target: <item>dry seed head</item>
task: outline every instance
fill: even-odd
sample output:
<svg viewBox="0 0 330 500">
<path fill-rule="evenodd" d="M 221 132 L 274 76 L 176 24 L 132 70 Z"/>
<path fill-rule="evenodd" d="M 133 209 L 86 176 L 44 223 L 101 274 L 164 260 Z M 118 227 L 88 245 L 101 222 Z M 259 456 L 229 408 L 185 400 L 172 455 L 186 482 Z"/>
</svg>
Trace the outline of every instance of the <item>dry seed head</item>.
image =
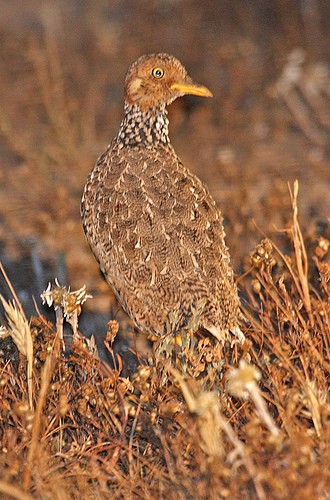
<svg viewBox="0 0 330 500">
<path fill-rule="evenodd" d="M 75 291 L 70 291 L 70 287 L 61 286 L 56 277 L 54 286 L 50 282 L 47 288 L 41 295 L 44 304 L 46 302 L 49 307 L 54 304 L 55 309 L 59 307 L 68 308 L 68 310 L 74 305 L 76 306 L 84 303 L 88 299 L 93 297 L 87 293 L 86 289 L 86 285 Z"/>
<path fill-rule="evenodd" d="M 49 307 L 53 306 L 56 311 L 59 307 L 63 308 L 63 312 L 66 319 L 71 319 L 74 314 L 80 315 L 81 311 L 81 306 L 88 298 L 92 298 L 91 294 L 87 294 L 86 285 L 77 290 L 70 291 L 70 287 L 61 286 L 56 277 L 54 286 L 50 282 L 47 288 L 41 295 L 42 300 L 44 305 L 46 302 Z"/>
<path fill-rule="evenodd" d="M 223 453 L 223 448 L 221 432 L 220 415 L 221 413 L 219 397 L 214 391 L 206 391 L 196 384 L 192 386 L 188 385 L 180 375 L 176 374 L 176 376 L 179 380 L 182 392 L 190 412 L 195 414 L 197 418 L 197 423 L 200 435 L 200 445 L 207 455 L 211 457 L 220 457 Z"/>
<path fill-rule="evenodd" d="M 253 293 L 259 294 L 261 291 L 261 284 L 257 279 L 253 279 L 251 283 L 253 291 L 255 292 Z"/>
<path fill-rule="evenodd" d="M 0 338 L 2 339 L 8 336 L 9 334 L 9 332 L 6 326 L 2 325 L 0 325 Z"/>
<path fill-rule="evenodd" d="M 136 381 L 146 382 L 150 377 L 151 373 L 151 367 L 149 366 L 140 365 L 136 374 L 134 375 L 133 380 Z"/>
<path fill-rule="evenodd" d="M 249 392 L 248 387 L 251 383 L 255 383 L 257 381 L 261 379 L 261 374 L 258 368 L 245 362 L 244 360 L 240 360 L 239 367 L 231 370 L 228 376 L 227 383 L 227 389 L 232 396 L 240 398 L 247 399 L 249 398 Z"/>
<path fill-rule="evenodd" d="M 44 305 L 46 302 L 49 308 L 53 305 L 55 310 L 62 306 L 62 300 L 63 294 L 67 292 L 66 287 L 64 286 L 60 286 L 58 281 L 56 277 L 55 281 L 55 285 L 52 285 L 49 281 L 49 283 L 46 290 L 41 294 L 41 297 Z"/>
<path fill-rule="evenodd" d="M 34 413 L 30 408 L 29 402 L 28 401 L 24 401 L 19 403 L 14 404 L 14 411 L 16 414 L 25 425 L 26 430 L 31 430 L 32 428 L 34 417 Z"/>
<path fill-rule="evenodd" d="M 321 259 L 325 257 L 325 256 L 329 251 L 330 245 L 330 241 L 327 239 L 323 237 L 320 237 L 318 240 L 318 245 L 315 250 L 315 253 L 317 257 Z"/>
<path fill-rule="evenodd" d="M 129 379 L 130 378 L 120 378 L 120 379 L 118 383 L 119 387 L 121 387 L 124 389 L 125 393 L 128 391 L 133 393 L 134 391 L 134 387 L 132 383 Z"/>
<path fill-rule="evenodd" d="M 91 294 L 87 294 L 86 285 L 77 290 L 70 292 L 70 287 L 68 291 L 64 296 L 63 299 L 64 316 L 70 316 L 75 310 L 79 311 L 78 314 L 79 315 L 81 311 L 81 306 L 88 298 L 92 298 Z"/>
<path fill-rule="evenodd" d="M 12 338 L 21 354 L 28 357 L 29 351 L 33 349 L 32 344 L 32 340 L 30 328 L 29 324 L 25 317 L 20 310 L 14 301 L 12 303 L 8 302 L 0 295 L 0 298 L 3 305 L 8 323 L 8 328 L 2 327 L 2 331 L 3 333 L 6 329 Z"/>
<path fill-rule="evenodd" d="M 273 247 L 269 239 L 266 238 L 261 241 L 261 243 L 256 246 L 255 250 L 251 256 L 251 261 L 255 267 L 259 267 L 263 264 L 267 264 L 265 265 L 272 267 L 277 263 L 272 255 Z"/>
<path fill-rule="evenodd" d="M 95 359 L 99 359 L 99 357 L 97 345 L 95 339 L 95 338 L 93 335 L 89 338 L 84 338 L 84 340 L 86 344 L 87 349 Z"/>
<path fill-rule="evenodd" d="M 114 320 L 110 320 L 108 323 L 108 328 L 105 341 L 108 342 L 113 343 L 118 333 L 119 329 L 119 325 L 118 321 Z"/>
<path fill-rule="evenodd" d="M 324 283 L 322 284 L 328 284 L 330 281 L 330 263 L 328 262 L 319 262 L 318 265 L 318 269 L 320 276 L 320 281 Z"/>
<path fill-rule="evenodd" d="M 4 374 L 3 373 L 0 377 L 0 386 L 2 387 L 6 386 L 9 380 L 9 376 Z"/>
<path fill-rule="evenodd" d="M 17 415 L 22 416 L 26 415 L 27 412 L 29 412 L 29 405 L 27 401 L 23 401 L 15 404 L 14 408 Z"/>
<path fill-rule="evenodd" d="M 255 406 L 261 420 L 262 420 L 273 436 L 279 436 L 279 430 L 275 424 L 268 410 L 265 402 L 260 392 L 256 382 L 261 379 L 261 372 L 253 365 L 248 364 L 244 360 L 240 360 L 239 367 L 238 369 L 232 369 L 227 380 L 227 389 L 233 396 L 245 399 L 251 398 Z"/>
<path fill-rule="evenodd" d="M 135 406 L 129 405 L 127 408 L 128 415 L 131 417 L 135 417 L 136 413 L 137 410 Z"/>
</svg>

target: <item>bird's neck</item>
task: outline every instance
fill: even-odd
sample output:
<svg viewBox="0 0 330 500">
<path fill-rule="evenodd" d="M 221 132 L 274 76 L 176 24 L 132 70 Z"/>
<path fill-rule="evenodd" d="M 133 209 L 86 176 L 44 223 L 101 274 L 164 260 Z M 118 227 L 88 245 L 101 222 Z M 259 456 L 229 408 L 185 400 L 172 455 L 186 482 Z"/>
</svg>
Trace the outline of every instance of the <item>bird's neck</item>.
<svg viewBox="0 0 330 500">
<path fill-rule="evenodd" d="M 121 123 L 119 131 L 115 139 L 115 142 L 121 144 L 123 148 L 128 146 L 137 147 L 151 147 L 159 145 L 169 145 L 170 143 L 168 132 L 168 124 L 167 111 L 165 106 L 149 108 L 148 110 L 142 111 L 138 105 L 128 105 L 126 102 L 125 107 L 125 115 Z"/>
</svg>

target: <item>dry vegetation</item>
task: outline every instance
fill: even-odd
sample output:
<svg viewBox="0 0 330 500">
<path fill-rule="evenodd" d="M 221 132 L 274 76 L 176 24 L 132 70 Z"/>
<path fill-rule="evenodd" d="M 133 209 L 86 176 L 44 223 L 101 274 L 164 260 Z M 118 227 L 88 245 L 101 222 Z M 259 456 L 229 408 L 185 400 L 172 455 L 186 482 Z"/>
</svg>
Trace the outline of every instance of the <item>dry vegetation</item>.
<svg viewBox="0 0 330 500">
<path fill-rule="evenodd" d="M 329 433 L 330 406 L 328 396 L 329 373 L 330 265 L 323 259 L 329 251 L 329 240 L 319 238 L 309 261 L 297 219 L 297 183 L 292 194 L 293 220 L 287 232 L 291 252 L 285 255 L 268 239 L 262 240 L 251 257 L 251 267 L 246 273 L 243 284 L 247 297 L 245 311 L 250 326 L 244 330 L 248 339 L 242 347 L 220 347 L 212 338 L 197 337 L 189 344 L 176 346 L 171 356 L 156 357 L 147 364 L 141 362 L 129 379 L 121 376 L 122 359 L 112 351 L 119 324 L 111 321 L 105 343 L 113 359 L 113 368 L 100 361 L 92 341 L 84 339 L 75 331 L 69 353 L 65 355 L 62 350 L 63 315 L 72 324 L 72 315 L 86 299 L 86 291 L 70 292 L 56 285 L 45 293 L 49 303 L 62 312 L 57 318 L 57 328 L 40 316 L 31 318 L 30 328 L 21 328 L 25 321 L 19 304 L 5 307 L 9 327 L 3 328 L 1 343 L 5 355 L 1 365 L 1 385 L 0 427 L 2 447 L 0 492 L 16 498 L 108 498 L 110 493 L 114 498 L 228 498 L 326 498 L 330 490 L 329 453 L 330 438 Z M 318 269 L 319 284 L 315 286 L 309 282 L 308 264 Z M 33 352 L 24 347 L 32 334 Z M 27 375 L 32 360 L 32 376 Z M 17 348 L 21 355 L 18 363 Z"/>
<path fill-rule="evenodd" d="M 13 1 L 6 12 L 22 24 L 1 23 L 0 68 L 1 79 L 0 98 L 0 254 L 11 279 L 1 279 L 2 314 L 0 336 L 0 497 L 21 499 L 118 498 L 265 498 L 326 499 L 330 494 L 330 418 L 329 385 L 330 350 L 329 117 L 329 72 L 325 56 L 328 45 L 323 23 L 327 16 L 327 2 L 306 2 L 303 23 L 294 2 L 268 1 L 268 7 L 247 6 L 235 8 L 223 1 L 223 10 L 217 11 L 218 0 L 205 0 L 203 8 L 193 1 L 161 2 L 82 2 L 78 10 L 73 2 L 32 2 L 35 11 Z M 212 338 L 186 333 L 147 356 L 132 348 L 131 363 L 115 348 L 118 337 L 131 338 L 126 320 L 118 314 L 108 325 L 104 346 L 109 364 L 99 354 L 93 338 L 83 338 L 81 308 L 93 316 L 88 329 L 99 336 L 98 311 L 108 314 L 109 295 L 85 242 L 79 218 L 79 201 L 87 173 L 119 123 L 122 106 L 122 79 L 128 64 L 143 52 L 165 50 L 179 57 L 197 80 L 216 90 L 212 105 L 189 100 L 176 102 L 170 109 L 172 141 L 183 160 L 208 183 L 225 214 L 230 250 L 241 275 L 238 279 L 245 317 L 245 345 L 221 346 Z M 54 284 L 53 277 L 62 275 L 76 291 Z M 38 302 L 37 314 L 30 318 L 29 299 L 32 293 Z M 73 337 L 63 351 L 67 324 Z M 52 314 L 41 308 L 40 292 Z M 22 264 L 29 260 L 33 279 Z M 32 16 L 32 27 L 23 23 Z M 303 45 L 306 52 L 292 50 Z M 94 297 L 89 299 L 84 284 Z M 50 278 L 54 285 L 46 290 Z"/>
</svg>

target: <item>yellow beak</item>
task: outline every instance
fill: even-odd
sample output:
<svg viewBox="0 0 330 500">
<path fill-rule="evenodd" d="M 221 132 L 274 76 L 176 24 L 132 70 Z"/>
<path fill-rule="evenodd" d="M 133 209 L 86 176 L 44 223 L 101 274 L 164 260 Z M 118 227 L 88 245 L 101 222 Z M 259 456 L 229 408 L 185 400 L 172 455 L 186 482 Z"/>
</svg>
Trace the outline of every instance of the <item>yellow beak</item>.
<svg viewBox="0 0 330 500">
<path fill-rule="evenodd" d="M 213 97 L 213 95 L 209 89 L 204 86 L 199 85 L 192 82 L 182 82 L 180 83 L 176 83 L 172 84 L 170 88 L 174 90 L 176 90 L 183 94 L 188 94 L 205 97 Z"/>
</svg>

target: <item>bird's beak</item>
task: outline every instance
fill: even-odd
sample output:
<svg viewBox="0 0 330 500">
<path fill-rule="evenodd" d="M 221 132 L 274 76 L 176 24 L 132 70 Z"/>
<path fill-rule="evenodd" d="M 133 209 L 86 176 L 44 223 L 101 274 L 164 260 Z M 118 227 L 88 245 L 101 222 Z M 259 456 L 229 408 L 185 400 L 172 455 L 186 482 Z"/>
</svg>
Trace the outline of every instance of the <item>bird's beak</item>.
<svg viewBox="0 0 330 500">
<path fill-rule="evenodd" d="M 212 93 L 209 89 L 204 86 L 202 86 L 193 82 L 179 82 L 172 84 L 170 88 L 173 90 L 176 90 L 183 94 L 188 94 L 205 97 L 213 97 Z"/>
</svg>

